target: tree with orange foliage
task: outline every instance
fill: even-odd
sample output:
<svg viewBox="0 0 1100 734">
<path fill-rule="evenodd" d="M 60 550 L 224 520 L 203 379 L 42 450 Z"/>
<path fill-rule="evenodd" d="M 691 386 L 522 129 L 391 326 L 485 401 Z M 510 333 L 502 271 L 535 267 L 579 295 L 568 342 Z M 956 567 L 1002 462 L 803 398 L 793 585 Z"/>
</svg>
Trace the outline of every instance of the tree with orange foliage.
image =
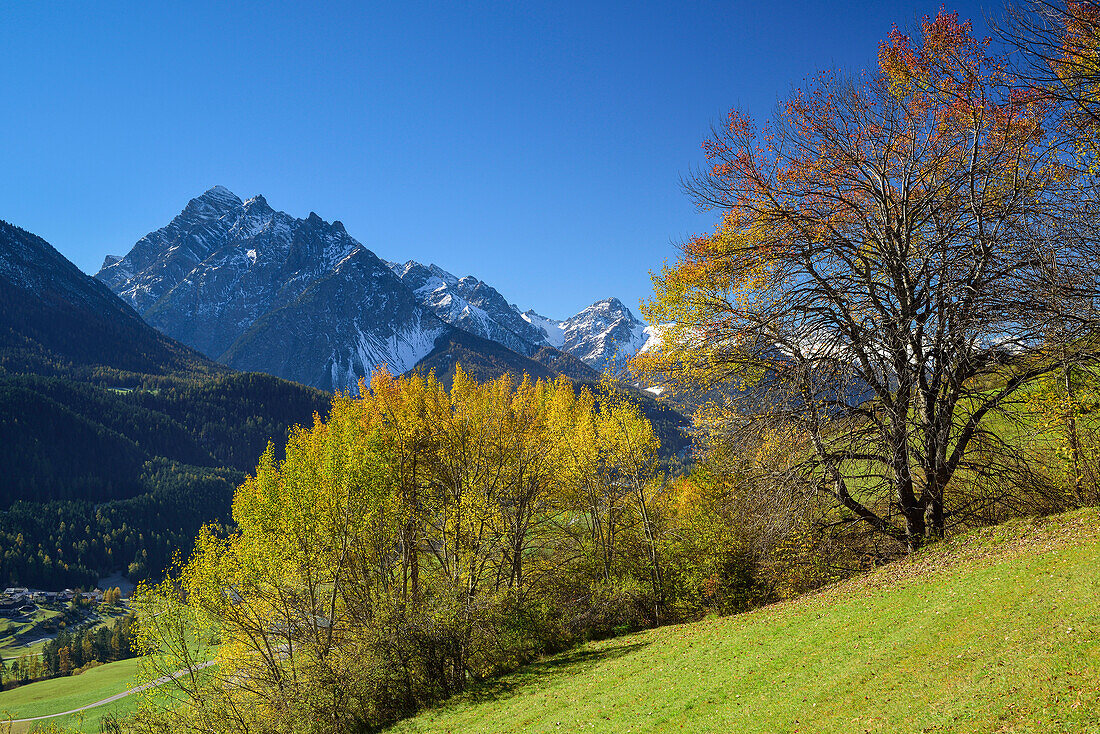
<svg viewBox="0 0 1100 734">
<path fill-rule="evenodd" d="M 1093 0 L 1022 0 L 1009 6 L 1006 22 L 998 23 L 997 34 L 1014 52 L 1016 75 L 1057 106 L 1061 131 L 1073 140 L 1079 158 L 1095 175 L 1100 151 L 1100 4 Z"/>
<path fill-rule="evenodd" d="M 1030 382 L 1059 367 L 1051 355 L 1050 335 L 1056 330 L 1071 362 L 1082 357 L 1082 324 L 1066 320 L 1062 302 L 1049 294 L 1050 242 L 1060 234 L 1047 218 L 1051 203 L 1067 192 L 1072 176 L 1047 131 L 1051 107 L 1043 97 L 1021 91 L 1008 71 L 953 13 L 924 20 L 915 37 L 894 30 L 880 46 L 878 69 L 855 78 L 824 72 L 789 98 L 773 122 L 760 129 L 737 111 L 703 145 L 710 165 L 685 184 L 698 203 L 723 215 L 715 233 L 685 242 L 679 261 L 654 276 L 655 295 L 643 312 L 652 323 L 669 322 L 662 350 L 641 356 L 634 370 L 652 375 L 676 373 L 690 384 L 721 388 L 727 400 L 715 423 L 732 439 L 756 446 L 765 435 L 787 447 L 778 461 L 758 464 L 774 471 L 774 492 L 788 488 L 833 499 L 847 522 L 862 523 L 914 550 L 962 522 L 978 503 L 998 502 L 997 483 L 987 481 L 981 498 L 955 491 L 961 471 L 972 477 L 995 470 L 1002 443 L 987 428 L 988 420 Z M 1061 276 L 1076 266 L 1070 257 L 1058 265 Z"/>
</svg>

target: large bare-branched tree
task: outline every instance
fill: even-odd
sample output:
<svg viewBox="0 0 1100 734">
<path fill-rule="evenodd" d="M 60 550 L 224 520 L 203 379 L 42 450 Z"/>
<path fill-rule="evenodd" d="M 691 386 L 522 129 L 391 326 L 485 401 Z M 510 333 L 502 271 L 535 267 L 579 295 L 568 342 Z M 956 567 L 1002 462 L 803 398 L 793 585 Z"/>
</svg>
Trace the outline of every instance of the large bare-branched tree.
<svg viewBox="0 0 1100 734">
<path fill-rule="evenodd" d="M 1005 17 L 994 23 L 998 37 L 1008 50 L 1012 70 L 1019 84 L 1027 85 L 1030 94 L 1042 98 L 1050 110 L 1050 134 L 1058 138 L 1064 164 L 1079 169 L 1074 184 L 1059 201 L 1053 201 L 1046 221 L 1060 231 L 1058 237 L 1049 240 L 1056 246 L 1061 242 L 1071 242 L 1070 251 L 1081 257 L 1096 270 L 1100 269 L 1100 191 L 1096 188 L 1100 171 L 1100 3 L 1096 0 L 1019 0 L 1008 5 Z M 1095 279 L 1080 279 L 1072 283 L 1063 275 L 1062 292 L 1094 302 L 1099 294 L 1082 289 L 1095 285 Z"/>
<path fill-rule="evenodd" d="M 1070 136 L 1075 142 L 1080 160 L 1094 171 L 1100 140 L 1100 3 L 1095 0 L 1022 0 L 1008 4 L 1005 18 L 994 23 L 998 36 L 1011 51 L 1012 71 L 1020 81 L 1042 92 L 1046 98 L 1056 104 L 1059 115 L 1059 132 Z"/>
<path fill-rule="evenodd" d="M 878 70 L 858 77 L 826 72 L 789 98 L 772 123 L 760 129 L 737 111 L 704 143 L 709 165 L 686 183 L 700 204 L 723 215 L 716 233 L 685 242 L 679 261 L 654 277 L 656 294 L 646 310 L 650 321 L 669 322 L 663 350 L 645 354 L 635 368 L 657 374 L 678 371 L 686 381 L 711 388 L 736 375 L 740 387 L 720 423 L 731 438 L 782 445 L 781 460 L 768 462 L 777 492 L 787 485 L 833 498 L 849 521 L 865 523 L 913 550 L 976 509 L 977 495 L 963 491 L 964 480 L 1014 468 L 1007 445 L 988 425 L 1003 405 L 1032 381 L 1086 355 L 1086 323 L 1071 316 L 1064 283 L 1080 284 L 1079 252 L 1057 239 L 1066 229 L 1051 207 L 1076 184 L 1057 139 L 1047 133 L 1052 103 L 1026 90 L 955 15 L 941 14 L 910 36 L 895 30 L 880 47 Z"/>
</svg>

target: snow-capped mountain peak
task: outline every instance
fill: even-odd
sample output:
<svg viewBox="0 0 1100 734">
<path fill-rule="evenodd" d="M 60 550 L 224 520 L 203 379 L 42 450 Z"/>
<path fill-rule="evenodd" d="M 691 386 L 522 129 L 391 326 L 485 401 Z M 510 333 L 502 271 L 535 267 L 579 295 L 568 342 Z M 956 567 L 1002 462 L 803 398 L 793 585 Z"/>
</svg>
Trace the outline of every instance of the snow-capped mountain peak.
<svg viewBox="0 0 1100 734">
<path fill-rule="evenodd" d="M 596 369 L 602 369 L 613 359 L 625 360 L 645 348 L 654 331 L 636 317 L 618 298 L 610 297 L 594 303 L 568 319 L 558 320 L 545 317 L 532 310 L 525 311 L 523 318 L 541 331 L 549 344 L 573 355 Z"/>
<path fill-rule="evenodd" d="M 382 365 L 399 374 L 411 368 L 433 348 L 435 339 L 449 331 L 374 254 L 348 235 L 340 222 L 329 223 L 313 212 L 304 220 L 273 209 L 261 194 L 244 201 L 218 185 L 194 199 L 167 226 L 142 238 L 124 258 L 106 261 L 97 276 L 161 331 L 233 367 L 263 371 L 323 388 L 353 389 L 358 378 Z"/>
<path fill-rule="evenodd" d="M 435 264 L 383 262 L 349 235 L 340 221 L 327 222 L 313 211 L 303 220 L 272 208 L 262 194 L 243 200 L 222 186 L 214 186 L 193 199 L 168 225 L 141 238 L 124 257 L 107 256 L 97 277 L 163 332 L 233 367 L 264 371 L 324 388 L 352 389 L 358 377 L 383 364 L 396 373 L 408 370 L 433 349 L 436 339 L 460 329 L 529 357 L 547 346 L 559 349 L 599 370 L 615 359 L 627 359 L 645 346 L 653 333 L 616 298 L 606 298 L 563 320 L 548 318 L 532 310 L 524 312 L 487 283 L 472 275 L 459 277 Z"/>
</svg>

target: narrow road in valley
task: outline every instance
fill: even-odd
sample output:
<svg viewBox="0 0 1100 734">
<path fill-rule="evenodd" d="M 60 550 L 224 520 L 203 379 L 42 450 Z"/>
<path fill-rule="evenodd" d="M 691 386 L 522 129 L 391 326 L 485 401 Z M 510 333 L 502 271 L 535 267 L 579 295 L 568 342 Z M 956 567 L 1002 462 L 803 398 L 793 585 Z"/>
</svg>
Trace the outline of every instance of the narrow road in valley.
<svg viewBox="0 0 1100 734">
<path fill-rule="evenodd" d="M 74 714 L 114 702 L 132 694 L 140 692 L 149 688 L 161 685 L 173 679 L 187 674 L 188 670 L 180 670 L 169 676 L 165 676 L 138 687 L 68 711 L 22 719 L 15 719 L 5 723 L 27 723 Z M 208 661 L 195 666 L 196 671 L 213 665 L 217 661 Z"/>
</svg>

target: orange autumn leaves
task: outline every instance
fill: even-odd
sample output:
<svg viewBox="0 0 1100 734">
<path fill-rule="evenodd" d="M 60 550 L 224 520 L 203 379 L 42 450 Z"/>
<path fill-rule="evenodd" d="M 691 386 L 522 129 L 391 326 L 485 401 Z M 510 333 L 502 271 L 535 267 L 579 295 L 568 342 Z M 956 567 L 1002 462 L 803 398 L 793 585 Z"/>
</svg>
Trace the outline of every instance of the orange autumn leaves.
<svg viewBox="0 0 1100 734">
<path fill-rule="evenodd" d="M 686 184 L 699 205 L 721 212 L 715 231 L 684 241 L 678 261 L 653 274 L 654 295 L 642 309 L 648 321 L 667 324 L 663 350 L 642 353 L 631 366 L 636 375 L 653 380 L 674 371 L 687 381 L 711 387 L 727 373 L 716 365 L 716 355 L 738 352 L 741 344 L 758 336 L 765 313 L 771 313 L 807 262 L 827 281 L 831 269 L 846 269 L 858 260 L 875 260 L 874 252 L 892 240 L 926 238 L 925 230 L 935 229 L 928 212 L 945 211 L 949 220 L 967 209 L 997 207 L 998 199 L 1033 195 L 1068 174 L 1043 152 L 1051 106 L 1039 95 L 1017 89 L 1004 61 L 990 54 L 988 42 L 974 38 L 971 24 L 945 12 L 925 19 L 916 38 L 894 29 L 879 47 L 878 68 L 855 78 L 824 71 L 786 101 L 776 118 L 760 128 L 746 114 L 732 110 L 724 126 L 702 144 L 709 166 Z M 989 173 L 977 203 L 963 185 L 968 168 Z M 836 256 L 817 257 L 826 248 Z"/>
</svg>

